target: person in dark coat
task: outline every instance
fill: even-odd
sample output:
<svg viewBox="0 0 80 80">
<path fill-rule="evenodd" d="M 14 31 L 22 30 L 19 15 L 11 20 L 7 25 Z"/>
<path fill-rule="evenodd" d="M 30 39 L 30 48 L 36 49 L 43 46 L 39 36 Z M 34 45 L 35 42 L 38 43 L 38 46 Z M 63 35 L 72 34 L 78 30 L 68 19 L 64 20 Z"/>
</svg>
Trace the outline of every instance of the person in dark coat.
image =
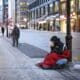
<svg viewBox="0 0 80 80">
<path fill-rule="evenodd" d="M 60 40 L 60 39 L 55 36 L 53 36 L 50 40 L 52 43 L 51 47 L 50 45 L 51 51 L 51 53 L 54 52 L 58 54 L 62 54 L 63 49 L 64 45 Z"/>
<path fill-rule="evenodd" d="M 11 34 L 13 43 L 13 46 L 17 45 L 16 46 L 18 47 L 19 38 L 20 34 L 20 32 L 19 28 L 15 25 L 15 26 Z"/>
<path fill-rule="evenodd" d="M 1 27 L 1 31 L 3 36 L 4 36 L 4 31 L 5 31 L 4 27 Z"/>
<path fill-rule="evenodd" d="M 50 40 L 52 44 L 51 45 L 50 47 L 51 49 L 50 53 L 47 54 L 42 62 L 38 63 L 37 66 L 43 68 L 44 69 L 48 69 L 52 68 L 56 66 L 56 62 L 61 59 L 65 59 L 63 58 L 68 59 L 70 58 L 70 53 L 64 46 L 64 45 L 60 40 L 60 39 L 55 36 L 53 36 Z"/>
</svg>

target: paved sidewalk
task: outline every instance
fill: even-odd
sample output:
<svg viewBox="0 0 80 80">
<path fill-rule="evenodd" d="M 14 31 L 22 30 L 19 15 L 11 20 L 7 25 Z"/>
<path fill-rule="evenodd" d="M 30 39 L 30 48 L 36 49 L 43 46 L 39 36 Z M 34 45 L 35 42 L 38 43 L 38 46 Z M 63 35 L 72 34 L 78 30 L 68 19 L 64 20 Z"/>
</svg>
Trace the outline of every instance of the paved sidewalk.
<svg viewBox="0 0 80 80">
<path fill-rule="evenodd" d="M 47 54 L 48 52 L 40 48 L 35 46 L 28 43 L 19 43 L 19 45 L 18 50 L 19 50 L 27 56 L 31 58 L 44 58 Z M 80 49 L 76 48 L 74 50 L 74 47 L 72 52 L 73 60 L 73 61 L 77 62 L 80 61 L 80 55 L 79 52 L 80 54 Z M 13 41 L 9 38 L 6 38 L 6 39 L 12 46 L 12 42 L 10 41 Z M 78 42 L 79 42 L 79 41 L 78 40 Z"/>
<path fill-rule="evenodd" d="M 0 53 L 0 58 L 1 56 L 0 61 L 0 80 L 80 80 L 80 71 L 78 70 L 76 70 L 72 67 L 69 68 L 71 69 L 56 70 L 44 70 L 39 68 L 34 65 L 42 60 L 42 58 L 31 58 L 26 55 L 23 53 L 18 49 L 14 47 L 12 47 L 11 43 L 7 40 L 4 38 L 0 38 L 0 50 L 1 48 Z"/>
<path fill-rule="evenodd" d="M 31 58 L 30 60 L 30 58 L 26 56 L 17 49 L 11 46 L 11 45 L 7 40 L 6 42 L 5 38 L 0 37 L 0 80 L 49 80 L 51 78 L 52 79 L 51 75 L 48 74 L 51 73 L 49 74 L 53 73 L 51 74 L 55 76 L 52 78 L 56 78 L 54 79 L 58 80 L 57 76 L 61 79 L 59 80 L 63 80 L 61 75 L 59 74 L 61 73 L 57 73 L 59 72 L 52 70 L 54 71 L 50 71 L 39 69 L 39 68 L 35 66 L 35 64 L 32 60 Z"/>
<path fill-rule="evenodd" d="M 48 52 L 39 48 L 29 44 L 25 43 L 19 43 L 19 45 L 18 49 L 23 53 L 31 58 L 41 58 L 45 57 Z"/>
</svg>

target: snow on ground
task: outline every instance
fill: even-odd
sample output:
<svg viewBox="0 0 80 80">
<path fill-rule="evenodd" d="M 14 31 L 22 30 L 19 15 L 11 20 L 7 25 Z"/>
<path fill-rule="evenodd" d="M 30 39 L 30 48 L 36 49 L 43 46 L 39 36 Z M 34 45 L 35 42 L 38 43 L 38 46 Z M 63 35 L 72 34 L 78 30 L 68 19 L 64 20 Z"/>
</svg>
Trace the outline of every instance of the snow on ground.
<svg viewBox="0 0 80 80">
<path fill-rule="evenodd" d="M 55 33 L 46 31 L 41 31 L 27 30 L 21 30 L 21 32 L 20 43 L 27 43 L 33 45 L 42 49 L 46 51 L 50 51 L 49 48 L 49 41 L 51 37 L 51 36 L 56 35 L 58 36 L 59 35 L 58 32 L 53 32 Z M 64 43 L 64 38 L 61 38 L 65 35 L 61 33 L 59 33 L 63 36 L 59 36 L 62 40 Z"/>
<path fill-rule="evenodd" d="M 65 43 L 65 38 L 66 34 L 61 32 L 56 32 L 44 31 L 30 30 L 21 30 L 20 44 L 21 43 L 27 43 L 40 48 L 46 51 L 50 51 L 49 46 L 49 42 L 50 38 L 54 35 L 57 35 L 61 40 L 62 41 Z M 79 49 L 80 47 L 80 33 L 72 33 L 73 41 L 73 49 Z"/>
</svg>

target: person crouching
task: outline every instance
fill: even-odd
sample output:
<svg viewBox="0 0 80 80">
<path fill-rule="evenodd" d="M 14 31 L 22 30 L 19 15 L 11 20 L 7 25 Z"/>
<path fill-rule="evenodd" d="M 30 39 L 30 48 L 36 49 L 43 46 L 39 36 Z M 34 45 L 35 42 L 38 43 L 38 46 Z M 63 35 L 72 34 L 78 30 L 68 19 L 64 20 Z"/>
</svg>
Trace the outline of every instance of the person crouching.
<svg viewBox="0 0 80 80">
<path fill-rule="evenodd" d="M 57 36 L 52 36 L 50 40 L 51 44 L 50 49 L 51 49 L 50 53 L 47 54 L 42 62 L 38 63 L 37 66 L 42 68 L 45 69 L 50 69 L 56 66 L 56 62 L 61 59 L 65 59 L 64 58 L 68 60 L 70 58 L 70 54 L 69 50 L 66 49 L 66 47 L 64 47 L 64 45 L 61 41 Z"/>
</svg>

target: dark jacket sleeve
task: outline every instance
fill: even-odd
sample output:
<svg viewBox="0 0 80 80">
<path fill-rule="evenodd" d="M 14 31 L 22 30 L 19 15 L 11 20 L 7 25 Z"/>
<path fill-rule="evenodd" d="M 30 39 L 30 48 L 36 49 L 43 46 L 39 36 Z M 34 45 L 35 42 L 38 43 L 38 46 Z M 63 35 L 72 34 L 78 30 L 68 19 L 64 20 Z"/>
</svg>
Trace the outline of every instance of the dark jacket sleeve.
<svg viewBox="0 0 80 80">
<path fill-rule="evenodd" d="M 20 36 L 20 30 L 18 28 L 17 33 L 18 31 L 17 35 L 19 39 Z"/>
<path fill-rule="evenodd" d="M 62 54 L 63 50 L 63 46 L 64 46 L 62 42 L 61 45 L 60 43 L 56 49 L 57 53 Z"/>
<path fill-rule="evenodd" d="M 51 52 L 54 52 L 60 54 L 63 52 L 63 48 L 64 44 L 62 43 L 58 44 L 57 46 L 51 47 Z"/>
<path fill-rule="evenodd" d="M 14 28 L 11 33 L 11 36 L 13 36 L 15 32 L 14 33 Z"/>
</svg>

